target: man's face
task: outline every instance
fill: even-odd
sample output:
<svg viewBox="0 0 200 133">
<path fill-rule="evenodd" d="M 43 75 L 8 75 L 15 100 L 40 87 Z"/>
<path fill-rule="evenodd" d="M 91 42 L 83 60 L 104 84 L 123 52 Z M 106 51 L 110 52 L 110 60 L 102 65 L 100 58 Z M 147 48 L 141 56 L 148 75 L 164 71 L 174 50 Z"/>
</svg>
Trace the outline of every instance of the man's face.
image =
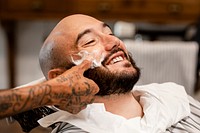
<svg viewBox="0 0 200 133">
<path fill-rule="evenodd" d="M 67 54 L 74 54 L 84 50 L 89 53 L 93 53 L 95 58 L 104 55 L 105 57 L 102 62 L 100 67 L 94 68 L 96 69 L 91 69 L 85 72 L 85 76 L 94 80 L 98 85 L 100 89 L 99 93 L 96 95 L 106 95 L 120 93 L 125 93 L 130 91 L 135 83 L 138 81 L 140 74 L 139 68 L 135 64 L 131 57 L 129 55 L 122 41 L 115 37 L 112 32 L 108 25 L 91 17 L 80 15 L 77 16 L 72 18 L 66 22 L 68 23 L 72 23 L 72 26 L 68 28 L 67 34 L 71 37 L 71 40 L 66 43 L 75 49 L 66 49 L 71 52 Z"/>
</svg>

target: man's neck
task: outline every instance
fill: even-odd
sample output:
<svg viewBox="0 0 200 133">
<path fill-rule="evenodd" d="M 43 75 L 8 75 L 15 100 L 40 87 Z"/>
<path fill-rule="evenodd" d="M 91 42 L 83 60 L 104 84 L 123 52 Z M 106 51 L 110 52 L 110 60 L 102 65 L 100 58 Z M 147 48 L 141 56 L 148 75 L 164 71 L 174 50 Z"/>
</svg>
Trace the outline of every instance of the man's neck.
<svg viewBox="0 0 200 133">
<path fill-rule="evenodd" d="M 100 97 L 101 96 L 97 96 L 94 102 L 97 103 L 104 103 L 106 111 L 111 112 L 111 113 L 125 117 L 127 119 L 133 118 L 136 117 L 142 117 L 143 115 L 142 107 L 141 106 L 137 100 L 135 98 L 131 92 L 130 93 L 122 94 L 116 94 Z"/>
</svg>

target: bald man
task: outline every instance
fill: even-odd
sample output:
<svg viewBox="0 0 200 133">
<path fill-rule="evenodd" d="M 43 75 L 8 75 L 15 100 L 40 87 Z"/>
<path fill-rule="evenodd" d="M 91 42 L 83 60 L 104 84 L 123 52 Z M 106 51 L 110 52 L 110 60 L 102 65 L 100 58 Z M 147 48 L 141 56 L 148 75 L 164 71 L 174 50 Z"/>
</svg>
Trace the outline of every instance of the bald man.
<svg viewBox="0 0 200 133">
<path fill-rule="evenodd" d="M 122 41 L 114 35 L 107 24 L 90 16 L 80 14 L 76 14 L 67 17 L 60 21 L 49 35 L 41 49 L 40 54 L 40 63 L 43 73 L 48 80 L 55 78 L 65 71 L 78 64 L 74 59 L 74 55 L 80 56 L 77 61 L 81 62 L 84 58 L 92 61 L 91 69 L 85 71 L 84 76 L 93 80 L 99 87 L 99 92 L 97 93 L 93 104 L 88 105 L 84 110 L 75 115 L 65 111 L 57 109 L 55 113 L 49 115 L 39 120 L 39 122 L 42 126 L 46 127 L 54 125 L 55 127 L 53 133 L 83 132 L 100 133 L 131 133 L 136 132 L 155 133 L 166 132 L 183 131 L 194 132 L 199 131 L 200 127 L 198 124 L 200 120 L 195 114 L 198 114 L 199 109 L 192 111 L 199 106 L 197 102 L 187 95 L 183 87 L 174 83 L 153 84 L 141 86 L 134 86 L 140 77 L 140 70 L 135 63 Z M 191 104 L 188 100 L 193 101 Z M 73 82 L 74 78 L 70 81 Z M 195 124 L 197 124 L 199 129 Z"/>
</svg>

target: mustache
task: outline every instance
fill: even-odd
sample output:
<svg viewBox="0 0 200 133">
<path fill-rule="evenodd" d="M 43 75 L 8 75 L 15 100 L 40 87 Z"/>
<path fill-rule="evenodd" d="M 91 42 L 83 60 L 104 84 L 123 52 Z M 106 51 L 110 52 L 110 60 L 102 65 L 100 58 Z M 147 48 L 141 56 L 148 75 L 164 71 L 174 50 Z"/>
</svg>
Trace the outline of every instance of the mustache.
<svg viewBox="0 0 200 133">
<path fill-rule="evenodd" d="M 115 48 L 112 49 L 110 53 L 106 56 L 102 62 L 103 67 L 104 66 L 106 61 L 108 60 L 110 56 L 111 56 L 115 53 L 120 52 L 118 51 L 122 51 L 127 59 L 129 60 L 129 57 L 123 49 L 115 47 Z"/>
</svg>

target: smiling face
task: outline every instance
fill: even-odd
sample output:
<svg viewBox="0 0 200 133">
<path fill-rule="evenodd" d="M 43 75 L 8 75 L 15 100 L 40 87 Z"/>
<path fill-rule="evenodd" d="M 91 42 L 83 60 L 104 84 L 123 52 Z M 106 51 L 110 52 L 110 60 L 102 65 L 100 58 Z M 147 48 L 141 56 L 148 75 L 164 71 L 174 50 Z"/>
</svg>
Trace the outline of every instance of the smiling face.
<svg viewBox="0 0 200 133">
<path fill-rule="evenodd" d="M 105 57 L 101 66 L 94 69 L 89 70 L 84 74 L 88 77 L 92 79 L 99 85 L 100 89 L 99 95 L 107 95 L 115 93 L 124 93 L 131 90 L 133 86 L 139 78 L 140 73 L 139 69 L 135 64 L 131 57 L 129 56 L 127 51 L 123 42 L 113 35 L 112 31 L 107 24 L 89 16 L 83 15 L 74 15 L 67 17 L 60 22 L 54 29 L 48 38 L 46 42 L 50 43 L 49 40 L 54 40 L 53 47 L 54 51 L 59 51 L 58 53 L 66 58 L 59 60 L 64 60 L 69 64 L 66 66 L 72 66 L 73 64 L 69 59 L 71 55 L 76 54 L 81 51 L 86 51 L 89 53 L 94 53 L 95 57 L 99 57 L 103 54 Z"/>
<path fill-rule="evenodd" d="M 70 43 L 68 41 L 68 44 L 75 48 L 72 53 L 76 53 L 84 50 L 90 53 L 97 53 L 96 57 L 98 57 L 105 54 L 105 58 L 102 64 L 103 65 L 105 69 L 107 69 L 112 72 L 127 71 L 135 71 L 131 65 L 129 60 L 128 53 L 123 42 L 113 35 L 112 31 L 111 30 L 108 25 L 98 20 L 88 16 L 80 15 L 74 15 L 66 22 L 71 23 L 71 27 L 66 30 L 70 34 L 71 38 L 73 38 Z M 111 51 L 118 48 L 122 50 L 116 51 L 112 53 Z M 70 49 L 66 50 L 69 51 L 73 51 Z M 131 67 L 126 67 L 129 66 Z"/>
</svg>

